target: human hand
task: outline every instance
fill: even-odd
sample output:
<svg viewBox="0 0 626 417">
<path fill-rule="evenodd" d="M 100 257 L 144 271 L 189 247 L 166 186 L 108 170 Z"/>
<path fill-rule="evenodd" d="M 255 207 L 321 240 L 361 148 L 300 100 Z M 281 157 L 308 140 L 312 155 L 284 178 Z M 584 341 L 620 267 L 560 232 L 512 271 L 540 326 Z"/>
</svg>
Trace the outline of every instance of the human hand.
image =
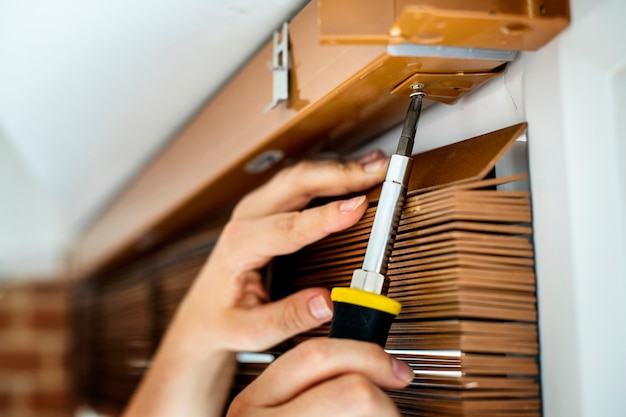
<svg viewBox="0 0 626 417">
<path fill-rule="evenodd" d="M 237 206 L 209 258 L 177 313 L 182 318 L 177 325 L 186 329 L 183 339 L 188 341 L 193 352 L 260 350 L 270 347 L 296 334 L 318 326 L 332 318 L 332 306 L 327 289 L 317 288 L 303 290 L 280 301 L 270 302 L 263 285 L 260 270 L 275 256 L 291 253 L 332 233 L 350 227 L 360 219 L 367 207 L 367 200 L 362 196 L 302 210 L 313 198 L 345 195 L 370 188 L 383 180 L 388 159 L 381 151 L 369 154 L 357 161 L 346 162 L 332 161 L 302 162 L 280 172 L 266 184 L 244 197 Z"/>
<path fill-rule="evenodd" d="M 263 285 L 260 271 L 273 257 L 293 252 L 334 232 L 350 227 L 360 219 L 368 205 L 363 196 L 302 210 L 313 198 L 344 195 L 368 189 L 383 180 L 388 160 L 381 152 L 374 152 L 356 161 L 344 163 L 336 161 L 304 162 L 282 171 L 266 184 L 249 194 L 238 204 L 205 265 L 180 306 L 139 388 L 125 411 L 124 417 L 147 416 L 156 417 L 176 415 L 195 416 L 219 416 L 230 388 L 230 380 L 235 368 L 233 351 L 263 350 L 299 333 L 318 326 L 331 319 L 332 309 L 328 291 L 321 288 L 306 289 L 277 302 L 270 302 Z M 346 371 L 336 382 L 320 385 L 327 387 L 355 382 L 355 390 L 363 386 L 363 395 L 371 392 L 372 398 L 366 399 L 365 403 L 381 404 L 385 401 L 372 384 L 378 383 L 382 385 L 392 380 L 388 373 L 369 381 L 369 368 L 360 375 L 352 374 L 357 365 L 350 368 L 338 368 Z M 303 359 L 313 362 L 321 361 L 321 356 L 303 347 L 271 367 L 270 381 L 285 373 L 281 363 L 287 366 L 304 349 Z M 296 408 L 314 394 L 323 396 L 323 391 L 310 386 L 312 379 L 305 376 L 300 383 L 300 389 L 309 389 L 313 394 L 307 395 L 276 389 L 271 391 L 286 398 L 302 399 L 293 402 Z M 329 345 L 328 356 L 345 344 L 333 342 L 320 343 Z M 333 373 L 328 367 L 325 372 L 316 374 L 320 382 Z M 263 395 L 260 387 L 259 394 L 254 392 L 245 398 L 255 399 Z M 261 407 L 276 405 L 253 401 L 253 405 Z M 364 356 L 360 356 L 363 363 L 367 362 Z"/>
<path fill-rule="evenodd" d="M 414 378 L 410 367 L 401 361 L 390 357 L 378 345 L 343 339 L 321 339 L 308 340 L 284 354 L 273 363 L 254 381 L 235 397 L 228 410 L 227 417 L 299 416 L 368 417 L 401 416 L 391 400 L 379 387 L 390 389 L 398 389 L 407 385 Z"/>
</svg>

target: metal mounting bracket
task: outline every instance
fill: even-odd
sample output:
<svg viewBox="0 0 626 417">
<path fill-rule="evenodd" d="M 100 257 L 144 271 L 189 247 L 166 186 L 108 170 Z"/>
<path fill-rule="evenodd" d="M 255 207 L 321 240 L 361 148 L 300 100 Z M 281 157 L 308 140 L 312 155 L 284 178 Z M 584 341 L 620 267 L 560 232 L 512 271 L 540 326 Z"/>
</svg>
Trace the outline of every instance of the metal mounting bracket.
<svg viewBox="0 0 626 417">
<path fill-rule="evenodd" d="M 392 44 L 387 46 L 387 53 L 392 56 L 405 56 L 426 57 L 449 58 L 500 61 L 509 62 L 514 60 L 518 54 L 518 51 L 499 49 L 473 48 L 463 47 L 455 47 L 435 45 L 425 45 L 406 43 L 400 44 Z"/>
<path fill-rule="evenodd" d="M 273 71 L 273 102 L 265 108 L 263 112 L 267 112 L 274 108 L 277 104 L 288 99 L 289 89 L 289 50 L 288 27 L 288 23 L 284 22 L 280 30 L 275 30 L 273 37 L 273 57 L 272 61 Z"/>
</svg>

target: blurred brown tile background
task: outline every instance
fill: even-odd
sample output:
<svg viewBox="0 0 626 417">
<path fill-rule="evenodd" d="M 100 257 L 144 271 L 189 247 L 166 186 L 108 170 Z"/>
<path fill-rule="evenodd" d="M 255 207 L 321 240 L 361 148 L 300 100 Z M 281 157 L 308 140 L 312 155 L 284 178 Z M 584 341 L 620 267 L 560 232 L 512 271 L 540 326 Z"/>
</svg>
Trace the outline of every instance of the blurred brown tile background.
<svg viewBox="0 0 626 417">
<path fill-rule="evenodd" d="M 69 315 L 67 291 L 67 285 L 61 282 L 29 282 L 0 285 L 0 417 L 63 417 L 73 415 L 73 402 L 71 392 L 70 372 L 68 364 L 69 336 Z"/>
</svg>

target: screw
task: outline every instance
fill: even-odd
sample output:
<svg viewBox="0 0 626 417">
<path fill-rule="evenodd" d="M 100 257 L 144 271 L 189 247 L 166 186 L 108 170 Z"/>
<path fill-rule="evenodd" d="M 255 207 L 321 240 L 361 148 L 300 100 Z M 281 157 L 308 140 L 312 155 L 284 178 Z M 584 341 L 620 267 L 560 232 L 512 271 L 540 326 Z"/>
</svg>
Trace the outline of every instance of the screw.
<svg viewBox="0 0 626 417">
<path fill-rule="evenodd" d="M 422 90 L 424 86 L 425 85 L 421 83 L 417 83 L 412 85 L 411 84 L 411 88 L 414 92 L 409 95 L 409 97 L 420 96 L 425 96 L 425 94 Z"/>
</svg>

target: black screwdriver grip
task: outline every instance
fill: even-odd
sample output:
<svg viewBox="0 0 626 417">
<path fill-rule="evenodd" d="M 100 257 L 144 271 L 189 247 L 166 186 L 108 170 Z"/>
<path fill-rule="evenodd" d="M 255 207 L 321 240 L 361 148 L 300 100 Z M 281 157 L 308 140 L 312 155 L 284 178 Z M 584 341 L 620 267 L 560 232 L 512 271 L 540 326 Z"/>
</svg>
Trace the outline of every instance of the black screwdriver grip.
<svg viewBox="0 0 626 417">
<path fill-rule="evenodd" d="M 400 304 L 385 296 L 351 288 L 334 288 L 331 297 L 334 307 L 334 315 L 329 334 L 330 338 L 344 338 L 375 343 L 384 348 L 393 321 L 400 310 Z"/>
</svg>

